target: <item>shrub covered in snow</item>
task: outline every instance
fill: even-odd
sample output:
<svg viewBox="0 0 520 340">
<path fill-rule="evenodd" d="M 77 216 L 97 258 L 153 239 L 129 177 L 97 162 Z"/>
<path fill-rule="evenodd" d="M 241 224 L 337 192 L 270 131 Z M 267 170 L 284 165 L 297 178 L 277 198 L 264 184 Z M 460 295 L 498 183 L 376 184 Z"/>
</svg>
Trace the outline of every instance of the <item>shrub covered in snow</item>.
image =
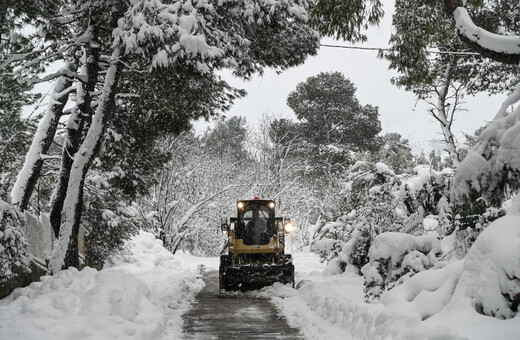
<svg viewBox="0 0 520 340">
<path fill-rule="evenodd" d="M 354 265 L 359 270 L 369 262 L 368 251 L 376 236 L 384 232 L 402 232 L 413 235 L 421 235 L 426 232 L 435 231 L 441 236 L 447 236 L 453 228 L 453 218 L 449 198 L 449 187 L 453 172 L 450 168 L 438 172 L 426 166 L 419 166 L 414 169 L 414 175 L 406 174 L 396 175 L 389 167 L 382 163 L 357 162 L 349 171 L 345 180 L 345 187 L 342 191 L 342 209 L 346 212 L 333 223 L 326 224 L 320 230 L 320 238 L 338 240 L 328 254 L 325 249 L 320 249 L 322 258 L 330 261 L 326 273 L 331 274 L 339 272 L 348 264 Z M 410 254 L 408 258 L 411 262 L 413 254 Z M 338 243 L 342 250 L 338 252 Z M 416 258 L 413 262 L 420 260 Z"/>
<path fill-rule="evenodd" d="M 441 248 L 437 233 L 432 233 L 420 236 L 413 236 L 408 234 L 388 232 L 378 235 L 375 239 L 369 251 L 370 262 L 361 269 L 364 274 L 365 294 L 366 300 L 371 300 L 378 299 L 384 291 L 392 288 L 402 283 L 415 274 L 428 269 L 432 267 L 437 260 L 436 256 L 441 253 Z"/>
<path fill-rule="evenodd" d="M 458 285 L 454 295 L 454 299 L 469 299 L 476 310 L 484 314 L 502 319 L 512 318 L 517 315 L 520 302 L 520 215 L 507 215 L 495 221 L 482 232 L 468 252 L 464 262 L 464 268 Z"/>
<path fill-rule="evenodd" d="M 322 257 L 328 260 L 335 259 L 329 266 L 339 266 L 343 270 L 347 263 L 352 264 L 359 269 L 368 262 L 368 249 L 374 237 L 381 232 L 400 228 L 402 209 L 393 192 L 401 184 L 391 169 L 383 163 L 360 162 L 350 168 L 345 181 L 344 188 L 341 192 L 342 200 L 342 208 L 346 213 L 339 217 L 336 222 L 326 224 L 319 231 L 321 238 L 334 239 L 341 243 L 341 251 L 337 252 L 339 246 L 335 246 L 335 251 L 325 256 L 322 251 Z M 330 273 L 334 273 L 337 269 L 329 268 Z"/>
<path fill-rule="evenodd" d="M 456 323 L 459 328 L 468 328 L 469 324 L 482 324 L 480 331 L 486 332 L 479 338 L 486 338 L 517 339 L 519 326 L 518 309 L 520 302 L 520 256 L 518 251 L 520 247 L 520 215 L 509 215 L 498 219 L 482 232 L 468 252 L 465 259 L 453 262 L 442 268 L 437 268 L 419 273 L 397 287 L 383 294 L 381 300 L 386 308 L 417 315 L 423 320 L 430 319 L 434 323 Z M 503 319 L 513 319 L 506 323 L 501 320 L 492 321 L 494 318 Z M 479 330 L 473 330 L 469 332 L 478 334 Z M 454 315 L 458 316 L 453 320 Z"/>
<path fill-rule="evenodd" d="M 25 273 L 30 272 L 27 250 L 27 242 L 21 229 L 22 223 L 22 217 L 18 214 L 14 208 L 4 201 L 0 200 L 0 284 Z"/>
<path fill-rule="evenodd" d="M 451 181 L 453 174 L 453 170 L 449 169 L 444 169 L 441 171 L 436 171 L 428 166 L 422 165 L 415 167 L 413 175 L 405 175 L 401 186 L 397 194 L 406 207 L 408 215 L 405 220 L 403 232 L 414 234 L 420 234 L 424 231 L 431 231 L 435 230 L 441 237 L 450 234 L 453 229 L 453 224 L 452 211 L 449 199 L 449 190 Z"/>
</svg>

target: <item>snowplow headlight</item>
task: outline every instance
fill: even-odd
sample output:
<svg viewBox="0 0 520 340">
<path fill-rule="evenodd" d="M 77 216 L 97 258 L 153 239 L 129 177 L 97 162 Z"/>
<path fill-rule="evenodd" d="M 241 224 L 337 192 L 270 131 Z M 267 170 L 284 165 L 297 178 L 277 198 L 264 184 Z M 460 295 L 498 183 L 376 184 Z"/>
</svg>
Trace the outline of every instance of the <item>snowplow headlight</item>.
<svg viewBox="0 0 520 340">
<path fill-rule="evenodd" d="M 222 231 L 223 235 L 227 235 L 228 234 L 228 230 L 224 230 Z"/>
<path fill-rule="evenodd" d="M 269 206 L 269 208 L 273 209 L 275 206 L 275 202 L 270 202 L 268 206 Z"/>
<path fill-rule="evenodd" d="M 287 223 L 284 227 L 285 232 L 289 234 L 290 233 L 293 231 L 294 227 L 292 224 L 293 223 Z"/>
<path fill-rule="evenodd" d="M 244 207 L 244 203 L 242 202 L 238 202 L 237 204 L 237 208 L 240 209 L 242 209 Z"/>
</svg>

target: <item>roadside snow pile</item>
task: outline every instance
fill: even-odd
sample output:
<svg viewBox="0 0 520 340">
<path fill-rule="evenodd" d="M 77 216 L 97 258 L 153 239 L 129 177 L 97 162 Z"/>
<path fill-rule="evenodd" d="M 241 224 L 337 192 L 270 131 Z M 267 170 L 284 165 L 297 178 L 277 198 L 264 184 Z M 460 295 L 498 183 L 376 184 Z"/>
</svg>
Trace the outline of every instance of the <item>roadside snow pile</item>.
<svg viewBox="0 0 520 340">
<path fill-rule="evenodd" d="M 352 267 L 348 267 L 346 272 L 340 275 L 330 276 L 323 276 L 316 272 L 318 257 L 312 254 L 295 254 L 295 267 L 297 271 L 297 282 L 301 281 L 297 290 L 278 284 L 263 289 L 259 296 L 270 297 L 287 321 L 290 326 L 300 328 L 306 339 L 320 339 L 337 340 L 360 339 L 374 340 L 385 339 L 408 339 L 412 340 L 421 339 L 463 339 L 447 327 L 437 325 L 424 325 L 419 315 L 408 311 L 390 310 L 380 303 L 366 304 L 363 298 L 363 278 L 357 275 Z M 304 255 L 305 261 L 297 260 Z"/>
<path fill-rule="evenodd" d="M 463 260 L 452 263 L 440 269 L 434 269 L 422 272 L 409 279 L 401 285 L 383 294 L 381 301 L 389 311 L 393 310 L 413 314 L 417 314 L 422 321 L 441 311 L 450 301 L 461 274 L 463 266 Z"/>
<path fill-rule="evenodd" d="M 199 276 L 197 266 L 198 259 L 193 259 L 186 255 L 174 256 L 162 247 L 162 243 L 154 238 L 152 234 L 140 231 L 128 244 L 128 253 L 113 259 L 110 267 L 99 271 L 89 268 L 79 271 L 72 269 L 61 271 L 51 277 L 43 277 L 41 282 L 36 282 L 25 288 L 16 290 L 8 297 L 0 301 L 0 339 L 143 339 L 182 338 L 182 321 L 181 316 L 189 307 L 196 293 L 204 286 Z"/>
<path fill-rule="evenodd" d="M 25 288 L 17 290 L 0 303 L 0 339 L 42 339 L 46 338 L 59 339 L 121 339 L 134 338 L 138 339 L 155 338 L 162 333 L 162 311 L 150 301 L 150 291 L 143 282 L 129 274 L 102 271 L 98 272 L 94 269 L 86 268 L 80 272 L 75 269 L 64 270 L 51 277 L 47 276 Z"/>
</svg>

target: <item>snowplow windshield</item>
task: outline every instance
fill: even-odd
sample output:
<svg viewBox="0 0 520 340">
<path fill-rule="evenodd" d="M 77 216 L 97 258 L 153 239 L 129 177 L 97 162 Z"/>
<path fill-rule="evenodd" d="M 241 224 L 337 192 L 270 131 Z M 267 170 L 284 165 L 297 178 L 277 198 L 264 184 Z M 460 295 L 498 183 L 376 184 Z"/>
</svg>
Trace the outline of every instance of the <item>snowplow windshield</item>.
<svg viewBox="0 0 520 340">
<path fill-rule="evenodd" d="M 274 210 L 269 208 L 264 204 L 260 202 L 255 202 L 246 205 L 244 208 L 239 210 L 238 217 L 239 222 L 238 225 L 239 230 L 237 234 L 237 238 L 242 238 L 245 245 L 261 245 L 268 244 L 273 230 L 274 230 Z"/>
</svg>

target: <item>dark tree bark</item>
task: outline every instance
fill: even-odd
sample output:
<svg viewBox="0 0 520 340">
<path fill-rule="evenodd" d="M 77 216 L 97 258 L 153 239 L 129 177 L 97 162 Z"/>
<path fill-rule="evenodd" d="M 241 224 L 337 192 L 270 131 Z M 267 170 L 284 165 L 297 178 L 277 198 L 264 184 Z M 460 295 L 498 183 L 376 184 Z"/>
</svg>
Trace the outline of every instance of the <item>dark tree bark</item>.
<svg viewBox="0 0 520 340">
<path fill-rule="evenodd" d="M 109 68 L 106 75 L 103 93 L 100 98 L 92 123 L 84 140 L 74 159 L 74 163 L 71 168 L 70 179 L 68 184 L 66 196 L 63 202 L 63 214 L 61 222 L 59 243 L 68 243 L 67 250 L 62 264 L 57 253 L 55 266 L 57 265 L 64 269 L 72 266 L 77 267 L 79 264 L 77 238 L 79 231 L 83 205 L 83 191 L 85 179 L 90 166 L 92 162 L 98 153 L 102 143 L 102 138 L 106 130 L 108 122 L 115 108 L 115 97 L 120 76 L 124 65 L 120 59 L 120 51 L 117 47 L 111 59 Z M 59 269 L 54 266 L 53 270 Z M 57 247 L 59 252 L 60 246 Z"/>
<path fill-rule="evenodd" d="M 96 86 L 100 68 L 99 64 L 100 56 L 96 41 L 98 36 L 98 28 L 91 18 L 91 24 L 89 27 L 92 43 L 85 47 L 86 66 L 85 64 L 86 82 L 82 83 L 77 95 L 78 99 L 77 105 L 71 116 L 67 129 L 67 135 L 66 140 L 63 146 L 61 167 L 57 185 L 51 202 L 50 219 L 55 235 L 59 235 L 60 230 L 62 210 L 67 191 L 72 165 L 76 154 L 84 138 L 85 132 L 89 125 L 91 117 L 93 113 L 91 108 L 92 96 Z"/>
<path fill-rule="evenodd" d="M 63 114 L 63 109 L 68 99 L 69 93 L 67 90 L 72 84 L 71 80 L 63 76 L 58 81 L 49 100 L 48 107 L 35 135 L 31 146 L 26 157 L 25 163 L 15 184 L 12 191 L 13 204 L 20 210 L 24 210 L 28 207 L 29 201 L 39 178 L 44 162 L 43 156 L 47 153 L 55 136 L 58 124 L 60 119 Z"/>
</svg>

